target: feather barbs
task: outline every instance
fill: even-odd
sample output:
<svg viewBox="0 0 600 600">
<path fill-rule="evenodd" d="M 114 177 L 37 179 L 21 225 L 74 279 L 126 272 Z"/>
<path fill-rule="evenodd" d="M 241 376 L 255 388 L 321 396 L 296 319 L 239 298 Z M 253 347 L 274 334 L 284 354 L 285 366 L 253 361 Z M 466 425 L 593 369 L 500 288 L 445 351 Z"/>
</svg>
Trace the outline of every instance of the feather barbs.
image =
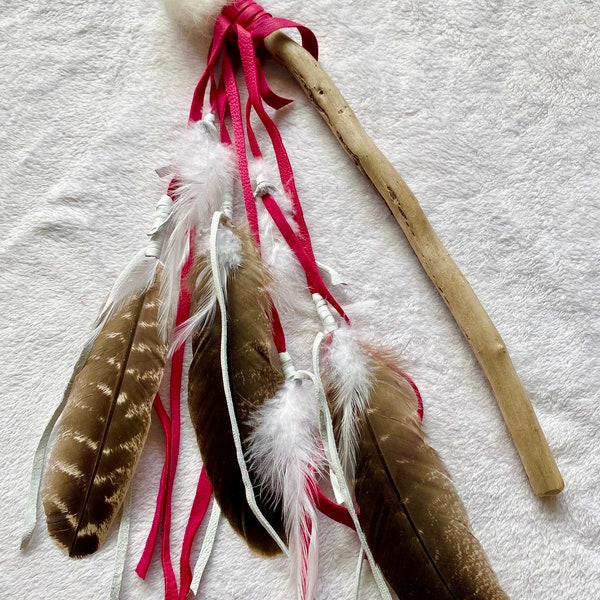
<svg viewBox="0 0 600 600">
<path fill-rule="evenodd" d="M 50 533 L 69 555 L 78 557 L 94 553 L 102 543 L 123 501 L 149 429 L 152 403 L 161 380 L 166 358 L 166 342 L 161 338 L 157 323 L 159 301 L 160 267 L 155 282 L 147 291 L 135 296 L 119 311 L 108 319 L 96 336 L 88 356 L 73 377 L 68 393 L 67 403 L 58 426 L 56 440 L 47 467 L 42 496 Z"/>
</svg>

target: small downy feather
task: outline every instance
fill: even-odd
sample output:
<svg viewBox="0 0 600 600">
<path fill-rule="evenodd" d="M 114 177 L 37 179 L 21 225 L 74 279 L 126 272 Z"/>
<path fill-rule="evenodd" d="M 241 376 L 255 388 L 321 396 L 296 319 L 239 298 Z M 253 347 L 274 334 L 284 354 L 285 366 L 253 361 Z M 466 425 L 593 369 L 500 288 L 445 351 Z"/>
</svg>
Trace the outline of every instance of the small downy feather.
<svg viewBox="0 0 600 600">
<path fill-rule="evenodd" d="M 314 395 L 304 380 L 287 380 L 276 396 L 267 401 L 256 413 L 252 421 L 255 428 L 249 437 L 248 458 L 252 469 L 256 474 L 262 492 L 276 504 L 281 504 L 290 555 L 290 594 L 301 600 L 312 600 L 315 596 L 318 567 L 318 533 L 314 497 L 317 486 L 316 479 L 323 450 L 319 442 L 318 421 Z"/>
<path fill-rule="evenodd" d="M 174 202 L 167 228 L 167 238 L 160 255 L 165 271 L 161 291 L 161 304 L 160 321 L 169 324 L 173 323 L 180 290 L 180 277 L 181 271 L 190 254 L 191 236 L 195 233 L 198 239 L 205 233 L 213 213 L 221 208 L 224 198 L 231 197 L 234 171 L 234 160 L 231 148 L 219 142 L 212 116 L 208 115 L 201 121 L 190 124 L 183 137 L 177 153 L 174 157 L 174 165 L 177 182 L 174 198 Z"/>
<path fill-rule="evenodd" d="M 307 292 L 305 274 L 296 256 L 281 234 L 271 216 L 263 206 L 259 204 L 258 209 L 261 251 L 262 260 L 268 265 L 271 281 L 270 294 L 280 314 L 296 333 L 302 332 L 302 343 L 309 346 L 314 336 L 314 304 L 310 296 Z M 275 181 L 274 173 L 276 166 L 270 165 L 265 158 L 250 165 L 256 177 L 268 182 Z M 295 225 L 292 216 L 293 210 L 291 202 L 286 196 L 275 190 L 272 193 L 291 226 Z"/>
<path fill-rule="evenodd" d="M 229 382 L 233 395 L 237 423 L 244 452 L 253 428 L 250 424 L 253 415 L 268 399 L 274 397 L 284 380 L 272 338 L 269 318 L 270 304 L 266 289 L 266 276 L 255 245 L 249 234 L 231 228 L 241 242 L 238 266 L 231 251 L 227 251 L 226 267 L 217 247 L 218 262 L 228 274 L 227 289 Z M 279 553 L 279 547 L 257 519 L 246 501 L 245 490 L 237 459 L 222 380 L 220 353 L 221 333 L 221 317 L 218 310 L 212 318 L 194 332 L 192 339 L 193 357 L 189 372 L 189 389 L 188 398 L 190 413 L 205 467 L 211 481 L 216 499 L 233 529 L 241 535 L 253 550 L 266 555 Z M 211 296 L 212 276 L 205 264 L 211 257 L 200 256 L 194 270 L 201 275 L 198 279 L 193 297 L 193 305 L 205 304 L 204 299 Z M 280 537 L 284 537 L 280 505 L 271 504 L 261 497 L 255 474 L 250 471 L 258 506 Z"/>
<path fill-rule="evenodd" d="M 194 295 L 194 309 L 190 317 L 181 325 L 177 328 L 173 336 L 171 352 L 181 346 L 194 332 L 199 330 L 214 320 L 218 308 L 217 301 L 217 292 L 213 278 L 209 255 L 205 253 L 196 259 L 188 278 L 191 283 L 191 288 L 195 290 Z M 238 235 L 230 228 L 226 226 L 220 226 L 217 232 L 217 243 L 218 258 L 217 262 L 220 274 L 220 281 L 227 282 L 230 276 L 242 263 L 242 243 Z M 223 290 L 226 299 L 227 295 L 227 286 Z"/>
<path fill-rule="evenodd" d="M 328 394 L 336 436 L 338 453 L 347 480 L 350 484 L 354 479 L 356 455 L 359 434 L 358 421 L 367 409 L 373 384 L 373 370 L 372 360 L 358 339 L 354 329 L 342 324 L 342 326 L 332 334 L 330 342 L 327 346 L 327 370 L 326 375 Z"/>
<path fill-rule="evenodd" d="M 353 485 L 361 525 L 374 558 L 391 587 L 401 600 L 412 598 L 439 600 L 501 600 L 506 598 L 482 548 L 472 532 L 465 509 L 439 456 L 428 444 L 421 427 L 417 399 L 411 386 L 389 357 L 361 342 L 350 340 L 354 332 L 341 330 L 333 333 L 324 378 L 332 413 L 337 416 L 337 439 L 348 467 L 355 463 Z M 364 358 L 363 372 L 354 383 L 358 389 L 344 388 L 343 373 L 353 380 L 361 354 Z"/>
<path fill-rule="evenodd" d="M 112 308 L 101 313 L 102 323 L 83 353 L 67 390 L 68 400 L 57 428 L 56 440 L 50 456 L 43 483 L 42 497 L 49 533 L 70 556 L 82 557 L 93 553 L 101 546 L 123 502 L 149 429 L 152 404 L 163 374 L 167 348 L 165 339 L 159 334 L 158 317 L 161 268 L 156 266 L 155 279 L 149 287 L 127 296 L 117 291 L 120 300 Z"/>
</svg>

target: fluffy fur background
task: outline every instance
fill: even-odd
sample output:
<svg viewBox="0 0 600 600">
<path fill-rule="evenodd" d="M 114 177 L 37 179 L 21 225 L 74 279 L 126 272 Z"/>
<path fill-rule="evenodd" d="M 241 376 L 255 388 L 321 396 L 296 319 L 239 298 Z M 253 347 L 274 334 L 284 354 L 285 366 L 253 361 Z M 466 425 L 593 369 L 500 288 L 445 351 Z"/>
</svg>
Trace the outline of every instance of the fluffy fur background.
<svg viewBox="0 0 600 600">
<path fill-rule="evenodd" d="M 600 356 L 600 217 L 598 211 L 600 148 L 600 54 L 597 30 L 600 8 L 596 2 L 556 0 L 373 2 L 270 0 L 268 10 L 312 27 L 321 43 L 321 60 L 365 126 L 410 185 L 445 244 L 466 275 L 506 341 L 566 480 L 566 491 L 556 499 L 534 498 L 485 380 L 465 342 L 384 205 L 357 172 L 298 88 L 277 65 L 268 68 L 272 88 L 297 100 L 277 118 L 294 166 L 318 258 L 339 270 L 349 284 L 336 292 L 341 301 L 359 303 L 350 314 L 404 353 L 425 401 L 425 428 L 452 474 L 477 534 L 509 595 L 517 600 L 600 598 L 598 483 L 600 468 Z M 82 343 L 114 278 L 144 242 L 156 201 L 165 190 L 153 169 L 169 164 L 186 119 L 193 88 L 204 66 L 201 52 L 166 15 L 158 0 L 121 3 L 32 0 L 24 4 L 4 0 L 0 18 L 2 85 L 0 290 L 3 399 L 0 440 L 2 507 L 0 522 L 0 583 L 5 597 L 104 598 L 109 588 L 116 534 L 98 556 L 78 563 L 67 560 L 39 527 L 30 550 L 20 555 L 18 541 L 32 455 L 44 425 L 61 396 Z M 283 558 L 270 561 L 251 555 L 225 524 L 221 526 L 202 590 L 202 599 L 286 599 L 287 566 Z M 164 444 L 155 424 L 133 485 L 134 516 L 123 598 L 162 598 L 161 566 L 155 562 L 145 583 L 132 574 L 151 521 Z M 321 519 L 319 600 L 349 599 L 358 545 L 350 532 Z M 193 434 L 187 423 L 174 499 L 173 550 L 177 561 L 199 462 Z M 305 323 L 290 343 L 300 368 L 309 366 L 303 344 L 312 326 Z M 365 577 L 361 599 L 377 598 L 370 576 Z"/>
</svg>

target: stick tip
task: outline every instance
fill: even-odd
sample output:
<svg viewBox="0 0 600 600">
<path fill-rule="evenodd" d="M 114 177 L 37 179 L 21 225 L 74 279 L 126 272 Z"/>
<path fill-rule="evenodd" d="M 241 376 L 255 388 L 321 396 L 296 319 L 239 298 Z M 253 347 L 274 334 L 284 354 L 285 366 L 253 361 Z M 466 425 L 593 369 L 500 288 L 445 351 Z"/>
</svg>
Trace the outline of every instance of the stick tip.
<svg viewBox="0 0 600 600">
<path fill-rule="evenodd" d="M 564 483 L 561 478 L 560 481 L 551 486 L 547 486 L 534 491 L 538 497 L 546 497 L 555 496 L 562 492 L 564 488 Z"/>
<path fill-rule="evenodd" d="M 564 482 L 560 472 L 552 458 L 546 467 L 547 467 L 542 473 L 541 471 L 533 474 L 530 472 L 527 473 L 529 477 L 531 486 L 535 494 L 539 497 L 545 497 L 558 495 L 564 488 Z"/>
</svg>

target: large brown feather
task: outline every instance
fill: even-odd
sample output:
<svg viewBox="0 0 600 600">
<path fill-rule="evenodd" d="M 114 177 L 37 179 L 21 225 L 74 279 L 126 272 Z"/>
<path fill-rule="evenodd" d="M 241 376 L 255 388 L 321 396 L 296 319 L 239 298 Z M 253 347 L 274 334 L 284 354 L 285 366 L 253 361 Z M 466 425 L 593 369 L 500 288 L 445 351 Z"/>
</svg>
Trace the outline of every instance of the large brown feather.
<svg viewBox="0 0 600 600">
<path fill-rule="evenodd" d="M 96 551 L 104 540 L 126 494 L 150 426 L 152 404 L 163 374 L 167 348 L 157 329 L 159 272 L 148 291 L 133 298 L 104 325 L 91 347 L 84 351 L 67 390 L 68 400 L 57 429 L 56 441 L 51 454 L 43 483 L 42 496 L 49 533 L 70 556 L 83 557 Z"/>
<path fill-rule="evenodd" d="M 426 442 L 417 412 L 417 401 L 409 383 L 384 359 L 374 356 L 375 380 L 367 412 L 358 420 L 360 429 L 356 471 L 355 493 L 360 512 L 360 522 L 373 555 L 389 584 L 401 600 L 411 598 L 439 600 L 498 600 L 506 598 L 482 548 L 471 530 L 464 507 L 439 456 Z"/>
<path fill-rule="evenodd" d="M 221 319 L 218 313 L 213 321 L 193 335 L 193 358 L 189 373 L 189 409 L 205 467 L 211 481 L 216 499 L 233 529 L 241 535 L 252 549 L 262 554 L 273 555 L 280 551 L 278 546 L 256 518 L 246 501 L 244 487 L 237 459 L 222 381 L 220 353 L 221 339 Z M 237 231 L 242 240 L 242 263 L 232 274 L 227 286 L 228 354 L 229 370 L 237 423 L 244 451 L 248 437 L 251 432 L 250 417 L 265 401 L 274 396 L 284 380 L 275 352 L 268 315 L 270 307 L 266 290 L 265 274 L 254 243 L 248 234 Z M 280 507 L 261 500 L 259 487 L 255 483 L 256 479 L 250 471 L 258 507 L 283 540 L 284 532 Z M 209 272 L 197 283 L 195 296 L 202 298 L 211 276 Z"/>
</svg>

